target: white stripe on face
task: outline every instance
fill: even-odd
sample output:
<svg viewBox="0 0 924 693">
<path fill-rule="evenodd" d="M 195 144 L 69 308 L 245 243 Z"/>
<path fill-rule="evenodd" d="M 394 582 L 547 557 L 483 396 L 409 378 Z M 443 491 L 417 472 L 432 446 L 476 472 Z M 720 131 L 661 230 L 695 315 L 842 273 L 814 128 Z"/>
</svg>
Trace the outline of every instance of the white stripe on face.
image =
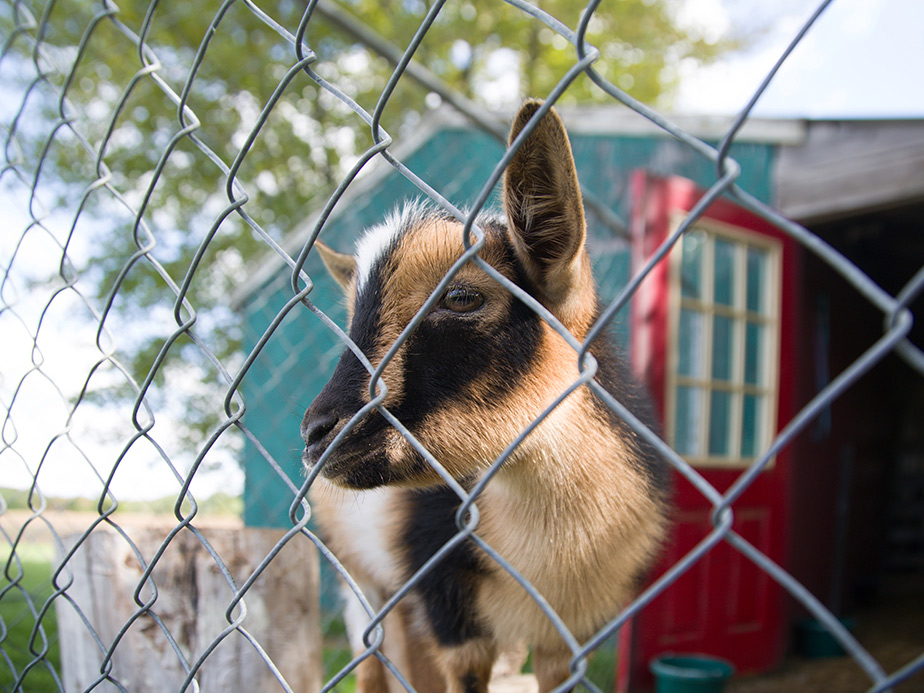
<svg viewBox="0 0 924 693">
<path fill-rule="evenodd" d="M 428 215 L 428 208 L 419 200 L 406 203 L 402 208 L 396 209 L 387 217 L 383 223 L 368 228 L 358 240 L 356 244 L 357 276 L 357 294 L 362 291 L 375 265 L 385 254 L 392 244 L 402 232 L 419 223 Z"/>
<path fill-rule="evenodd" d="M 392 225 L 389 220 L 383 223 L 368 228 L 358 240 L 356 245 L 357 283 L 356 291 L 359 295 L 365 286 L 377 261 L 383 256 L 397 234 L 398 228 Z"/>
</svg>

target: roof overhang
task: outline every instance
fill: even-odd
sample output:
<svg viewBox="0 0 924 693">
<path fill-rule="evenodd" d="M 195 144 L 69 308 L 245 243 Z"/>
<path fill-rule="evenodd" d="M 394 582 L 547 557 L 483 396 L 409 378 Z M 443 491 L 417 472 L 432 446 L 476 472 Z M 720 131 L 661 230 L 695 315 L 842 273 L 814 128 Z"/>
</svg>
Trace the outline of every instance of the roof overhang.
<svg viewBox="0 0 924 693">
<path fill-rule="evenodd" d="M 781 147 L 775 174 L 776 206 L 786 216 L 804 224 L 833 220 L 867 212 L 904 206 L 924 200 L 924 119 L 904 120 L 848 120 L 807 122 L 806 139 L 800 147 Z"/>
</svg>

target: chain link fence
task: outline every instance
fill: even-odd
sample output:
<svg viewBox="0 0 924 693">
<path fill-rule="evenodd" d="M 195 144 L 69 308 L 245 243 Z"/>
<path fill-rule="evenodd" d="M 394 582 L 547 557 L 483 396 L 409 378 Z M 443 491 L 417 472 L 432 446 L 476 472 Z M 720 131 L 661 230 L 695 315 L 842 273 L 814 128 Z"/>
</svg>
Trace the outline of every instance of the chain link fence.
<svg viewBox="0 0 924 693">
<path fill-rule="evenodd" d="M 374 165 L 392 171 L 401 182 L 391 193 L 425 196 L 458 218 L 466 218 L 451 190 L 452 167 L 423 176 L 407 165 L 400 147 L 419 123 L 388 133 L 383 124 L 402 89 L 438 96 L 473 122 L 501 153 L 484 174 L 472 214 L 487 204 L 507 162 L 501 145 L 507 125 L 442 82 L 414 53 L 451 8 L 441 1 L 420 8 L 416 29 L 397 48 L 327 0 L 261 6 L 245 0 L 206 6 L 153 2 L 140 10 L 105 0 L 98 4 L 5 2 L 0 10 L 4 209 L 0 322 L 3 337 L 0 523 L 4 571 L 0 589 L 0 677 L 6 690 L 212 690 L 309 690 L 339 687 L 364 657 L 380 656 L 377 638 L 361 657 L 335 652 L 321 642 L 321 620 L 329 642 L 339 625 L 312 606 L 318 552 L 326 575 L 342 568 L 312 529 L 297 421 L 311 397 L 285 374 L 288 361 L 308 362 L 317 378 L 325 379 L 343 346 L 342 319 L 317 266 L 311 244 L 333 224 L 350 225 L 349 211 L 336 208 L 345 195 L 376 195 Z M 783 216 L 740 184 L 742 166 L 729 155 L 756 102 L 790 52 L 830 3 L 823 2 L 716 145 L 693 136 L 601 75 L 595 67 L 601 51 L 585 39 L 600 2 L 589 2 L 573 29 L 527 1 L 510 0 L 508 5 L 569 46 L 573 59 L 550 94 L 534 94 L 556 103 L 580 77 L 661 130 L 715 172 L 701 201 L 630 278 L 627 266 L 600 276 L 608 305 L 591 338 L 610 323 L 710 204 L 724 195 L 780 229 L 847 282 L 882 316 L 882 336 L 818 391 L 722 493 L 655 433 L 638 430 L 709 503 L 714 528 L 589 642 L 575 644 L 569 685 L 601 690 L 586 669 L 589 656 L 721 542 L 731 547 L 775 581 L 826 627 L 867 675 L 871 690 L 884 691 L 924 669 L 924 654 L 888 672 L 820 600 L 733 528 L 735 504 L 781 451 L 887 356 L 898 355 L 919 379 L 924 373 L 924 353 L 908 337 L 914 319 L 910 309 L 924 286 L 924 267 L 891 294 L 818 236 Z M 285 185 L 302 184 L 332 191 L 306 227 L 296 222 L 306 209 L 285 210 Z M 586 205 L 595 225 L 617 239 L 625 236 L 624 210 L 588 190 Z M 256 323 L 240 326 L 231 296 L 247 277 L 264 292 L 251 297 Z M 286 416 L 248 419 L 248 405 L 271 392 Z M 261 177 L 261 167 L 271 152 L 287 158 L 292 180 Z M 331 55 L 322 25 L 350 36 L 346 53 Z M 362 84 L 371 60 L 394 66 L 382 84 Z M 241 458 L 265 471 L 247 477 L 248 508 L 234 504 L 242 492 Z M 268 253 L 262 264 L 287 267 L 284 280 L 263 278 L 251 258 Z M 318 659 L 286 650 L 290 642 L 313 642 Z M 64 512 L 58 499 L 77 495 L 93 500 Z M 283 488 L 284 503 L 265 499 L 262 483 Z M 249 526 L 274 525 L 278 531 L 247 534 L 240 525 L 242 512 Z M 273 122 L 287 122 L 293 140 L 278 141 Z M 267 297 L 282 285 L 289 292 L 280 306 Z M 362 146 L 347 127 L 362 128 L 370 144 Z M 277 230 L 298 227 L 295 247 Z M 600 392 L 614 412 L 629 417 L 620 403 Z M 364 106 L 353 97 L 364 88 L 375 94 Z M 350 150 L 355 152 L 332 164 L 331 152 Z M 145 650 L 133 645 L 139 632 L 152 646 Z M 283 327 L 301 320 L 297 339 Z M 159 510 L 150 504 L 154 496 L 171 501 Z M 139 156 L 151 164 L 138 176 Z M 359 43 L 372 51 L 360 58 Z"/>
</svg>

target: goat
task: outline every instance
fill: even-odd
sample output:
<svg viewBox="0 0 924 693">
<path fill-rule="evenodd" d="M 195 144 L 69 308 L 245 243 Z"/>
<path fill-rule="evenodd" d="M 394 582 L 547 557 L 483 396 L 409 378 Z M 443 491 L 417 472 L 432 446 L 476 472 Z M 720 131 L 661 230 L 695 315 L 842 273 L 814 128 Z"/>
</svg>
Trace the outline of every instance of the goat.
<svg viewBox="0 0 924 693">
<path fill-rule="evenodd" d="M 537 589 L 578 641 L 585 641 L 620 611 L 638 585 L 661 543 L 666 523 L 666 468 L 654 450 L 584 385 L 569 394 L 515 449 L 475 500 L 480 518 L 475 532 Z M 579 376 L 575 350 L 543 319 L 471 261 L 460 268 L 439 299 L 382 370 L 388 393 L 383 404 L 465 489 L 469 489 L 524 429 Z M 456 533 L 459 498 L 400 432 L 374 409 L 340 440 L 313 483 L 309 498 L 322 535 L 377 609 Z M 385 619 L 384 651 L 418 691 L 485 692 L 497 653 L 521 643 L 530 644 L 540 691 L 549 691 L 569 679 L 571 652 L 559 632 L 521 585 L 468 538 L 437 563 Z M 550 109 L 518 149 L 504 175 L 503 194 L 506 217 L 483 215 L 476 220 L 486 237 L 479 256 L 538 301 L 581 341 L 600 313 L 588 254 L 582 201 L 569 140 L 557 113 Z M 349 336 L 375 367 L 463 251 L 463 225 L 447 214 L 412 203 L 360 237 L 355 257 L 316 243 L 327 269 L 346 292 L 349 307 Z M 306 411 L 301 430 L 309 470 L 356 413 L 369 402 L 369 374 L 352 350 L 344 351 L 331 378 Z M 595 340 L 589 350 L 598 362 L 597 382 L 636 412 L 648 408 L 606 337 Z M 357 668 L 361 693 L 384 691 L 396 680 L 370 655 Z M 346 615 L 355 652 L 367 650 L 357 636 L 370 621 L 354 599 Z M 531 100 L 516 115 L 510 135 L 511 143 L 541 105 Z"/>
</svg>

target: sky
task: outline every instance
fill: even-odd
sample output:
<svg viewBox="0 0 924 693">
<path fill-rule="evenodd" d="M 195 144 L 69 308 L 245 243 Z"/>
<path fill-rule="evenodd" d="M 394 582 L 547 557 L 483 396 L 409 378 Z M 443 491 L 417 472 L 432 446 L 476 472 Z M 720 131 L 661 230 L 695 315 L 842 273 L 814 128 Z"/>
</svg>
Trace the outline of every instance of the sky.
<svg viewBox="0 0 924 693">
<path fill-rule="evenodd" d="M 759 116 L 809 118 L 924 117 L 924 0 L 835 0 L 786 63 L 754 111 Z M 42 370 L 30 374 L 31 391 L 18 393 L 18 431 L 8 422 L 3 432 L 6 441 L 16 440 L 15 449 L 0 454 L 0 485 L 26 486 L 48 444 L 48 422 L 55 431 L 90 441 L 62 456 L 62 467 L 43 470 L 42 487 L 48 495 L 93 495 L 107 469 L 91 470 L 91 459 L 109 460 L 125 443 L 125 439 L 98 443 L 77 435 L 86 426 L 101 425 L 101 421 L 69 420 L 67 402 L 78 393 L 89 367 L 99 356 L 91 337 L 83 344 L 65 338 L 45 324 L 42 342 Z M 746 50 L 729 54 L 708 67 L 685 67 L 672 111 L 689 114 L 734 114 L 742 108 L 803 23 L 818 5 L 812 0 L 684 0 L 680 20 L 700 26 L 706 34 L 716 37 L 743 32 L 754 36 Z M 23 373 L 28 373 L 36 357 L 27 328 L 19 320 L 19 315 L 34 324 L 43 308 L 26 298 L 14 313 L 0 315 L 2 367 L 0 371 L 0 413 L 10 401 Z M 139 487 L 134 478 L 147 477 L 143 489 L 151 498 L 176 489 L 177 481 L 159 465 L 157 453 L 142 443 L 127 458 L 116 484 L 123 496 L 135 495 Z M 5 267 L 28 218 L 23 209 L 16 210 L 23 197 L 7 190 L 16 197 L 6 207 L 5 232 L 0 235 L 0 260 Z M 17 250 L 53 262 L 60 254 L 51 238 L 36 232 L 28 237 L 35 247 Z M 231 491 L 241 488 L 241 475 L 219 475 Z M 60 309 L 81 313 L 79 300 L 72 305 L 57 303 Z M 125 421 L 113 420 L 105 425 L 126 432 Z M 69 450 L 71 440 L 65 435 L 54 444 Z M 155 481 L 150 474 L 151 466 L 162 468 Z M 215 490 L 219 483 L 210 481 L 203 490 Z M 21 277 L 18 286 L 28 286 L 29 277 Z M 42 421 L 45 425 L 33 429 L 31 421 Z"/>
<path fill-rule="evenodd" d="M 924 117 L 924 2 L 920 0 L 833 0 L 782 67 L 753 112 L 759 116 L 809 118 Z M 747 50 L 731 54 L 709 67 L 686 70 L 673 108 L 677 113 L 720 114 L 737 113 L 746 103 L 791 40 L 820 3 L 813 0 L 686 0 L 681 13 L 683 21 L 696 23 L 719 35 L 743 31 L 759 32 Z"/>
</svg>

